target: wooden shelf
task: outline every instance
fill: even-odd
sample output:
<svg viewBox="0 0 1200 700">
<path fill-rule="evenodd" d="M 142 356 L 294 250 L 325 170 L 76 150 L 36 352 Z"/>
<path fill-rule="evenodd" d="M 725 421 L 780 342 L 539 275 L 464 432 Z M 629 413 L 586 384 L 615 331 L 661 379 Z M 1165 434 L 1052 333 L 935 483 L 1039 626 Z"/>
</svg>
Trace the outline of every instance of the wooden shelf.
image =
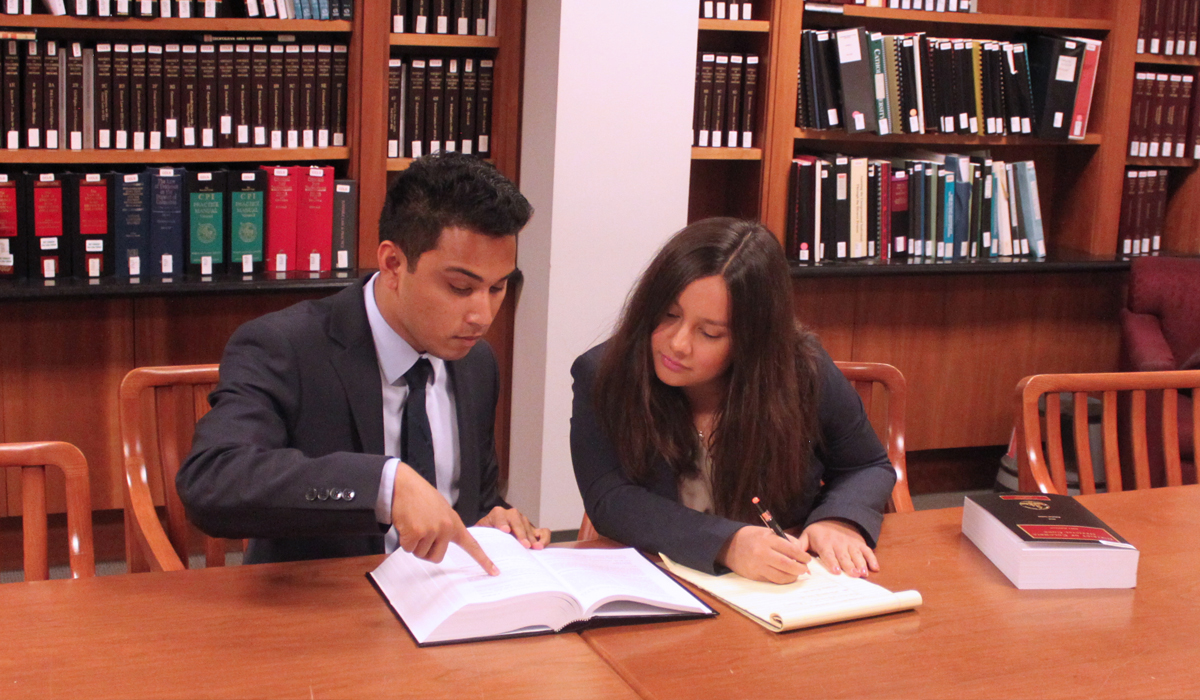
<svg viewBox="0 0 1200 700">
<path fill-rule="evenodd" d="M 109 31 L 169 31 L 287 33 L 337 32 L 346 33 L 351 31 L 352 22 L 347 20 L 296 20 L 229 18 L 210 19 L 198 18 L 103 18 L 95 17 L 87 18 L 47 15 L 0 15 L 0 26 L 46 29 L 93 29 Z"/>
<path fill-rule="evenodd" d="M 1128 157 L 1126 161 L 1127 165 L 1131 167 L 1176 167 L 1187 168 L 1194 167 L 1198 161 L 1192 158 L 1154 158 Z"/>
<path fill-rule="evenodd" d="M 1139 64 L 1177 66 L 1200 66 L 1200 56 L 1169 56 L 1153 54 L 1137 54 L 1134 61 Z"/>
<path fill-rule="evenodd" d="M 1103 138 L 1098 134 L 1087 134 L 1083 140 L 1056 140 L 1050 141 L 1022 135 L 1010 136 L 992 136 L 968 134 L 942 134 L 938 133 L 916 134 L 895 134 L 883 136 L 872 133 L 849 134 L 840 130 L 822 130 L 795 128 L 795 139 L 808 141 L 845 142 L 859 143 L 864 142 L 899 143 L 934 146 L 945 145 L 996 146 L 1099 146 Z"/>
<path fill-rule="evenodd" d="M 398 34 L 392 33 L 389 37 L 389 44 L 393 46 L 436 47 L 471 48 L 499 49 L 500 45 L 499 36 L 442 35 L 436 34 Z"/>
<path fill-rule="evenodd" d="M 770 31 L 770 22 L 766 20 L 725 20 L 700 18 L 698 27 L 700 31 L 756 32 L 765 33 Z"/>
<path fill-rule="evenodd" d="M 910 11 L 849 5 L 825 5 L 818 3 L 805 3 L 806 12 L 816 15 L 828 14 L 862 18 L 932 24 L 974 25 L 1003 27 L 1081 30 L 1106 32 L 1114 29 L 1115 23 L 1109 20 L 1020 15 L 977 13 Z M 814 5 L 823 8 L 814 10 Z"/>
<path fill-rule="evenodd" d="M 284 273 L 224 274 L 205 276 L 189 274 L 166 278 L 155 276 L 136 278 L 111 277 L 88 279 L 66 277 L 53 280 L 24 279 L 16 280 L 0 280 L 0 300 L 57 299 L 88 299 L 122 297 L 154 297 L 191 296 L 199 294 L 259 294 L 321 291 L 333 292 L 350 285 L 373 270 L 341 270 L 321 273 L 294 272 Z"/>
<path fill-rule="evenodd" d="M 692 147 L 692 160 L 732 160 L 755 161 L 762 159 L 762 148 L 716 148 Z"/>
<path fill-rule="evenodd" d="M 792 278 L 819 277 L 844 277 L 991 274 L 1039 272 L 1117 272 L 1129 270 L 1129 259 L 1112 257 L 1106 258 L 1089 256 L 1070 252 L 1064 252 L 1041 259 L 1026 257 L 1001 257 L 982 259 L 950 261 L 929 258 L 903 257 L 884 262 L 877 260 L 826 262 L 816 265 L 790 261 L 790 271 Z"/>
<path fill-rule="evenodd" d="M 139 151 L 106 149 L 66 150 L 22 149 L 1 151 L 0 159 L 7 163 L 42 164 L 140 164 L 250 162 L 313 161 L 347 160 L 350 156 L 350 149 L 346 147 L 333 148 L 293 149 L 250 148 L 221 149 L 211 148 L 189 148 Z"/>
</svg>

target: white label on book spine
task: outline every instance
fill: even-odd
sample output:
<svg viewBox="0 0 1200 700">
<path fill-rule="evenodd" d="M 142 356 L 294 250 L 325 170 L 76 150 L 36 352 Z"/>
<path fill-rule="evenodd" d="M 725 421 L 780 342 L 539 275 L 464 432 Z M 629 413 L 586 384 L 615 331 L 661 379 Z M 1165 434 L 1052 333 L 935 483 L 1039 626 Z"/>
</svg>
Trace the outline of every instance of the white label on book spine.
<svg viewBox="0 0 1200 700">
<path fill-rule="evenodd" d="M 183 141 L 185 146 L 195 146 L 196 142 L 195 135 L 195 127 L 185 127 L 183 130 Z"/>
<path fill-rule="evenodd" d="M 270 147 L 274 149 L 281 149 L 283 146 L 283 136 L 281 131 L 274 131 L 274 129 L 271 133 L 271 138 Z"/>
<path fill-rule="evenodd" d="M 239 175 L 242 182 L 253 182 L 256 177 L 256 172 L 244 172 Z"/>
<path fill-rule="evenodd" d="M 136 183 L 138 180 L 138 175 L 134 174 L 127 174 L 123 176 L 123 182 L 128 183 Z"/>
<path fill-rule="evenodd" d="M 485 153 L 490 151 L 489 142 L 490 144 L 490 135 L 486 134 L 477 136 L 479 146 L 478 151 L 481 153 Z"/>
<path fill-rule="evenodd" d="M 14 255 L 8 252 L 8 241 L 5 239 L 0 239 L 0 267 L 14 267 Z"/>
<path fill-rule="evenodd" d="M 1141 142 L 1139 145 L 1138 157 L 1148 157 L 1148 146 L 1149 146 L 1147 142 Z"/>
<path fill-rule="evenodd" d="M 250 137 L 250 127 L 247 125 L 238 125 L 237 130 L 237 143 L 242 144 L 248 144 Z"/>
<path fill-rule="evenodd" d="M 854 127 L 856 131 L 861 131 L 865 130 L 865 116 L 862 112 L 854 111 L 852 115 L 854 122 Z"/>
<path fill-rule="evenodd" d="M 143 16 L 149 16 L 153 14 L 153 0 L 141 0 L 141 9 L 140 11 Z"/>
<path fill-rule="evenodd" d="M 87 260 L 88 276 L 91 277 L 99 277 L 101 269 L 101 260 L 98 258 L 91 258 Z"/>
<path fill-rule="evenodd" d="M 967 113 L 964 112 L 959 114 L 959 121 L 958 130 L 967 130 L 969 126 L 969 119 Z"/>
<path fill-rule="evenodd" d="M 85 241 L 85 252 L 92 253 L 102 253 L 104 248 L 104 243 L 103 239 L 89 239 Z"/>
<path fill-rule="evenodd" d="M 82 132 L 75 131 L 70 133 L 69 146 L 70 150 L 82 150 L 83 146 L 82 140 L 83 136 Z"/>
<path fill-rule="evenodd" d="M 1028 239 L 1021 239 L 1021 254 L 1028 255 L 1030 251 L 1029 247 L 1029 243 Z"/>
<path fill-rule="evenodd" d="M 222 115 L 220 118 L 219 128 L 221 134 L 232 134 L 232 116 L 228 115 Z"/>
<path fill-rule="evenodd" d="M 716 19 L 726 19 L 726 13 L 727 3 L 723 0 L 718 0 L 716 7 Z"/>
<path fill-rule="evenodd" d="M 711 133 L 711 143 L 712 147 L 717 148 L 722 148 L 722 136 L 723 132 L 719 130 L 712 130 Z M 436 152 L 432 147 L 430 152 Z M 435 145 L 438 142 L 434 142 Z"/>
<path fill-rule="evenodd" d="M 848 29 L 835 32 L 838 46 L 839 62 L 843 64 L 850 63 L 862 60 L 861 50 L 859 40 L 859 34 L 857 29 Z"/>
<path fill-rule="evenodd" d="M 1195 56 L 1197 53 L 1197 41 L 1191 40 L 1188 44 L 1188 49 L 1187 54 L 1190 56 Z"/>
<path fill-rule="evenodd" d="M 878 126 L 878 133 L 881 135 L 887 135 L 891 134 L 889 119 L 880 119 Z"/>
<path fill-rule="evenodd" d="M 204 18 L 216 18 L 217 14 L 217 0 L 204 0 Z"/>
<path fill-rule="evenodd" d="M 900 253 L 904 253 L 906 246 L 906 237 L 902 236 L 897 236 L 894 241 L 895 252 Z"/>
<path fill-rule="evenodd" d="M 879 100 L 885 99 L 887 94 L 886 89 L 885 75 L 881 73 L 874 76 L 875 82 L 875 89 L 876 99 Z"/>
<path fill-rule="evenodd" d="M 287 148 L 299 148 L 299 132 L 295 130 L 289 130 L 287 133 Z"/>
<path fill-rule="evenodd" d="M 309 263 L 309 267 L 311 272 L 316 272 L 320 271 L 321 257 L 319 253 L 314 252 L 310 254 Z"/>
<path fill-rule="evenodd" d="M 302 134 L 304 139 L 302 140 L 304 148 L 315 148 L 314 132 L 311 130 L 303 130 Z"/>
<path fill-rule="evenodd" d="M 726 139 L 727 147 L 734 148 L 738 148 L 738 136 L 739 132 L 735 131 L 729 131 L 726 135 Z"/>
<path fill-rule="evenodd" d="M 1059 81 L 1070 82 L 1074 82 L 1078 58 L 1073 56 L 1062 55 L 1059 59 L 1056 72 L 1055 79 Z"/>
<path fill-rule="evenodd" d="M 449 29 L 448 20 L 449 18 L 445 16 L 438 16 L 437 19 L 437 28 L 436 33 L 441 34 L 447 34 Z"/>
<path fill-rule="evenodd" d="M 399 145 L 399 140 L 389 140 L 387 148 L 387 158 L 400 158 Z"/>
<path fill-rule="evenodd" d="M 118 14 L 123 14 L 121 15 L 129 14 L 130 8 L 129 0 L 116 0 L 116 6 Z"/>
<path fill-rule="evenodd" d="M 703 18 L 710 18 L 710 19 L 714 17 L 714 4 L 712 0 L 704 0 L 702 7 L 703 9 Z"/>
<path fill-rule="evenodd" d="M 846 258 L 846 242 L 837 242 L 837 258 Z"/>
<path fill-rule="evenodd" d="M 58 130 L 47 130 L 46 135 L 46 149 L 55 150 L 59 149 L 58 136 Z"/>
<path fill-rule="evenodd" d="M 838 173 L 836 179 L 836 200 L 846 200 L 848 195 L 847 192 L 848 176 L 844 173 Z"/>
<path fill-rule="evenodd" d="M 1032 133 L 1031 122 L 1030 118 L 1026 117 L 1022 117 L 1020 124 L 1020 132 L 1026 134 Z"/>
<path fill-rule="evenodd" d="M 1160 142 L 1153 142 L 1149 144 L 1149 157 L 1158 157 L 1159 151 Z"/>
<path fill-rule="evenodd" d="M 751 20 L 752 16 L 752 2 L 743 2 L 742 5 L 742 15 L 741 20 L 746 21 Z"/>
<path fill-rule="evenodd" d="M 1159 39 L 1156 38 L 1152 38 L 1150 44 L 1150 53 L 1155 54 L 1159 54 Z"/>
<path fill-rule="evenodd" d="M 198 181 L 202 181 L 206 182 L 212 180 L 212 173 L 206 172 L 200 172 L 202 173 L 197 173 L 197 177 Z"/>
<path fill-rule="evenodd" d="M 990 231 L 984 231 L 982 235 L 983 235 L 983 244 L 984 248 L 991 248 L 991 235 Z"/>
<path fill-rule="evenodd" d="M 729 19 L 733 21 L 738 21 L 740 18 L 740 5 L 735 2 L 731 2 L 728 7 Z"/>
<path fill-rule="evenodd" d="M 744 131 L 741 135 L 741 148 L 752 148 L 752 131 Z"/>
<path fill-rule="evenodd" d="M 936 257 L 945 257 L 945 243 L 942 241 L 938 241 L 936 245 Z"/>
<path fill-rule="evenodd" d="M 128 267 L 130 276 L 136 277 L 140 275 L 140 257 L 135 255 L 128 257 Z"/>
<path fill-rule="evenodd" d="M 1175 54 L 1174 48 L 1175 44 L 1173 39 L 1169 39 L 1164 42 L 1164 55 L 1171 56 Z"/>
<path fill-rule="evenodd" d="M 27 129 L 27 144 L 29 148 L 40 148 L 40 129 L 34 128 Z"/>
<path fill-rule="evenodd" d="M 415 29 L 416 33 L 427 33 L 427 17 L 419 14 L 416 18 Z"/>
<path fill-rule="evenodd" d="M 253 254 L 244 254 L 241 261 L 242 263 L 242 273 L 248 274 L 253 272 Z"/>
<path fill-rule="evenodd" d="M 101 174 L 95 173 L 85 174 L 85 182 L 100 182 L 102 178 Z M 1 182 L 5 180 L 0 180 Z"/>
<path fill-rule="evenodd" d="M 52 257 L 47 259 L 43 260 L 43 273 L 45 278 L 50 279 L 54 278 L 56 275 L 56 260 Z"/>
<path fill-rule="evenodd" d="M 1175 155 L 1176 158 L 1183 158 L 1185 154 L 1185 144 L 1181 143 L 1176 144 Z"/>
<path fill-rule="evenodd" d="M 212 275 L 212 267 L 213 263 L 212 256 L 206 255 L 201 257 L 201 275 Z"/>
<path fill-rule="evenodd" d="M 173 274 L 173 255 L 169 254 L 165 254 L 161 256 L 160 266 L 162 274 Z"/>
<path fill-rule="evenodd" d="M 1160 251 L 1160 236 L 1156 234 L 1152 238 L 1152 251 Z"/>
<path fill-rule="evenodd" d="M 483 36 L 487 35 L 487 19 L 476 19 L 476 27 L 475 34 L 479 36 Z"/>
<path fill-rule="evenodd" d="M 215 137 L 214 130 L 207 128 L 203 128 L 201 131 L 201 147 L 213 147 L 215 142 L 214 139 Z"/>
<path fill-rule="evenodd" d="M 275 267 L 277 272 L 286 272 L 288 268 L 288 257 L 286 253 L 280 253 L 276 255 Z"/>
<path fill-rule="evenodd" d="M 141 151 L 145 150 L 146 146 L 145 132 L 133 132 L 133 149 L 137 151 Z"/>
<path fill-rule="evenodd" d="M 51 250 L 58 250 L 59 246 L 58 239 L 57 237 L 43 237 L 39 239 L 40 249 L 44 251 Z"/>
<path fill-rule="evenodd" d="M 338 250 L 337 253 L 337 268 L 349 268 L 349 259 L 347 250 Z"/>
<path fill-rule="evenodd" d="M 256 126 L 254 133 L 254 144 L 257 146 L 263 146 L 267 145 L 267 131 L 265 127 L 260 127 Z"/>
<path fill-rule="evenodd" d="M 161 150 L 162 133 L 158 131 L 150 132 L 149 146 L 151 150 Z"/>
<path fill-rule="evenodd" d="M 405 19 L 404 15 L 393 15 L 393 24 L 392 33 L 404 33 L 404 29 Z"/>
<path fill-rule="evenodd" d="M 461 35 L 465 35 L 469 33 L 469 18 L 465 17 L 462 17 L 457 19 L 457 34 Z"/>
</svg>

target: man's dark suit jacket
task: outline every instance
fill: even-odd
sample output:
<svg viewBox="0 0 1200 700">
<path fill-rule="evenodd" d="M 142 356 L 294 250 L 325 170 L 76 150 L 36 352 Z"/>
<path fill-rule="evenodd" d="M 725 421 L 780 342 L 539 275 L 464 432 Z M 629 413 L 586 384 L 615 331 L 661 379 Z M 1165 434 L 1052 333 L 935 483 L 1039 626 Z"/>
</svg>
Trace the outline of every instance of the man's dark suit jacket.
<svg viewBox="0 0 1200 700">
<path fill-rule="evenodd" d="M 231 337 L 220 366 L 220 382 L 209 398 L 212 410 L 196 424 L 192 453 L 181 467 L 175 482 L 190 519 L 209 536 L 252 539 L 245 558 L 250 563 L 363 555 L 383 552 L 383 527 L 376 521 L 375 508 L 384 463 L 381 376 L 364 302 L 364 279 L 328 298 L 301 303 L 245 323 Z M 494 447 L 494 417 L 499 385 L 495 359 L 487 342 L 480 342 L 461 360 L 446 362 L 454 393 L 460 446 L 459 498 L 454 507 L 466 525 L 472 525 L 495 506 L 506 505 L 497 492 L 498 467 Z"/>
<path fill-rule="evenodd" d="M 665 459 L 657 460 L 650 484 L 634 484 L 625 473 L 614 446 L 600 428 L 592 398 L 593 384 L 606 344 L 600 344 L 578 358 L 572 367 L 574 397 L 570 437 L 575 476 L 588 514 L 598 532 L 621 543 L 652 552 L 660 552 L 689 567 L 710 573 L 720 573 L 716 559 L 723 545 L 744 523 L 693 510 L 679 502 L 677 478 Z M 806 489 L 785 512 L 772 513 L 785 529 L 827 519 L 841 519 L 856 523 L 870 546 L 874 547 L 882 524 L 882 513 L 895 482 L 895 475 L 884 449 L 870 425 L 858 395 L 823 349 L 819 361 L 821 378 L 818 417 L 822 437 L 805 474 Z"/>
</svg>

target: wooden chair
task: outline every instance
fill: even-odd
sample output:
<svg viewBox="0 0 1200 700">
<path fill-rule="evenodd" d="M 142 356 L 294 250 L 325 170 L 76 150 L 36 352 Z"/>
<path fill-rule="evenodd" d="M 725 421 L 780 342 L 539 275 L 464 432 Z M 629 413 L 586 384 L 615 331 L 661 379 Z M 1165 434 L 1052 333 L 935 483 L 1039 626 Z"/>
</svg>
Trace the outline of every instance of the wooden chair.
<svg viewBox="0 0 1200 700">
<path fill-rule="evenodd" d="M 1131 392 L 1130 412 L 1131 434 L 1126 456 L 1132 463 L 1133 489 L 1143 489 L 1151 486 L 1147 444 L 1147 391 L 1162 391 L 1163 444 L 1167 485 L 1182 485 L 1177 418 L 1178 389 L 1200 389 L 1200 370 L 1182 371 L 1035 375 L 1021 379 L 1016 388 L 1016 422 L 1020 488 L 1024 491 L 1065 494 L 1067 490 L 1061 427 L 1061 392 L 1072 392 L 1074 409 L 1073 433 L 1081 494 L 1090 494 L 1096 491 L 1089 435 L 1087 401 L 1089 393 L 1101 393 L 1103 409 L 1102 420 L 1106 487 L 1108 491 L 1123 491 L 1122 452 L 1118 444 L 1118 392 Z M 1193 414 L 1193 440 L 1200 443 L 1200 411 Z M 1045 455 L 1039 400 L 1045 394 Z"/>
<path fill-rule="evenodd" d="M 21 469 L 22 513 L 25 581 L 43 581 L 49 579 L 47 509 L 45 497 L 46 466 L 54 465 L 65 476 L 69 562 L 73 578 L 90 577 L 95 575 L 90 487 L 86 458 L 75 446 L 64 442 L 28 442 L 0 444 L 0 467 Z"/>
<path fill-rule="evenodd" d="M 889 512 L 910 512 L 914 510 L 907 482 L 904 430 L 907 388 L 905 378 L 896 367 L 883 363 L 857 362 L 836 362 L 834 363 L 856 390 L 869 417 L 884 418 L 885 431 L 883 437 L 889 458 L 897 478 L 888 506 Z M 599 535 L 585 512 L 577 537 L 579 541 L 597 539 Z M 881 401 L 875 401 L 875 385 L 881 386 Z"/>
<path fill-rule="evenodd" d="M 190 451 L 195 422 L 209 411 L 207 397 L 218 381 L 218 364 L 137 368 L 128 373 L 122 381 L 119 394 L 121 431 L 125 457 L 126 495 L 125 513 L 126 551 L 130 572 L 181 570 L 188 567 L 190 538 L 195 530 L 189 523 L 175 487 L 175 479 L 180 465 Z M 202 535 L 207 567 L 224 566 L 227 541 Z M 151 489 L 151 479 L 161 482 L 166 514 L 165 530 L 156 510 Z"/>
</svg>

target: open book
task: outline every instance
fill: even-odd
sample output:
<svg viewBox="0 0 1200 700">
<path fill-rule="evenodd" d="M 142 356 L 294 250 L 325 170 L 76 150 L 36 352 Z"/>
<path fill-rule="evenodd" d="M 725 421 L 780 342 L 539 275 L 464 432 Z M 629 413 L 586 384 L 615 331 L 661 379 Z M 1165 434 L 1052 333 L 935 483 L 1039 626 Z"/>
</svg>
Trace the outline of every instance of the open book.
<svg viewBox="0 0 1200 700">
<path fill-rule="evenodd" d="M 502 573 L 492 578 L 457 545 L 452 545 L 441 563 L 435 564 L 398 549 L 368 575 L 420 646 L 561 631 L 574 623 L 601 619 L 607 623 L 648 619 L 712 616 L 715 612 L 633 549 L 563 549 L 526 550 L 510 535 L 492 528 L 474 527 L 469 530 Z"/>
<path fill-rule="evenodd" d="M 692 583 L 728 604 L 768 629 L 778 632 L 907 610 L 920 606 L 923 602 L 920 594 L 913 590 L 894 593 L 876 584 L 843 574 L 831 575 L 815 557 L 807 565 L 809 573 L 792 584 L 782 585 L 748 580 L 735 573 L 714 576 L 685 567 L 662 555 L 662 559 L 671 573 Z"/>
</svg>

